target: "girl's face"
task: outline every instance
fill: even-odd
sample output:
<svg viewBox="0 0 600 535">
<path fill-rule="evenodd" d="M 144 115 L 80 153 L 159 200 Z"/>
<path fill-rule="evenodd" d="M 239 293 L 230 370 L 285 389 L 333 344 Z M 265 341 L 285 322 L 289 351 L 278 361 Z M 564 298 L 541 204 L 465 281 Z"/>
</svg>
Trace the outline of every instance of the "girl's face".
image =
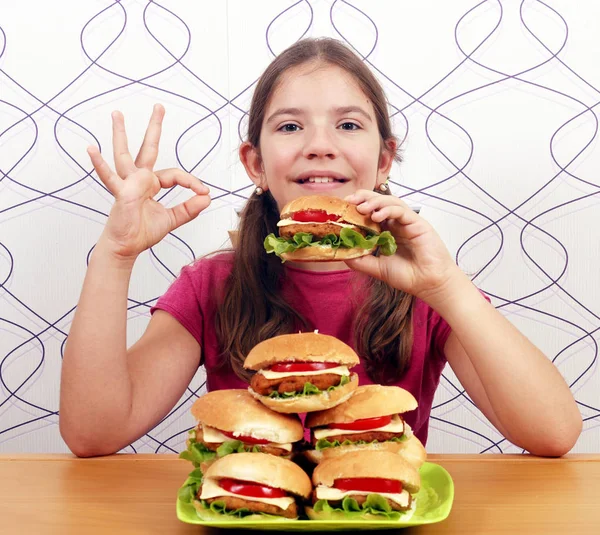
<svg viewBox="0 0 600 535">
<path fill-rule="evenodd" d="M 288 202 L 303 195 L 324 194 L 343 198 L 359 189 L 373 189 L 386 180 L 393 160 L 394 145 L 389 145 L 390 151 L 384 150 L 373 106 L 351 75 L 337 66 L 313 64 L 292 68 L 283 75 L 270 100 L 265 112 L 260 139 L 260 157 L 250 145 L 242 146 L 240 155 L 249 175 L 257 185 L 270 190 L 280 209 Z"/>
</svg>

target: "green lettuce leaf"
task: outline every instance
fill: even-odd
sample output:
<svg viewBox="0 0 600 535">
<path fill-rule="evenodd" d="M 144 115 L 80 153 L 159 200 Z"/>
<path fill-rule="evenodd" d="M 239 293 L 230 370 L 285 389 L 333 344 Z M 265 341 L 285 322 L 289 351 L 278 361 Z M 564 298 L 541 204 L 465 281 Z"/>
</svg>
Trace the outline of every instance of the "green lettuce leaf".
<svg viewBox="0 0 600 535">
<path fill-rule="evenodd" d="M 315 450 L 322 450 L 327 448 L 351 445 L 358 445 L 375 444 L 379 442 L 378 440 L 374 440 L 370 442 L 368 442 L 361 440 L 357 441 L 353 441 L 346 439 L 342 442 L 337 440 L 329 441 L 326 437 L 318 440 L 315 446 Z M 400 437 L 395 437 L 383 442 L 403 442 L 408 441 L 410 437 L 403 435 Z"/>
<path fill-rule="evenodd" d="M 235 453 L 250 452 L 260 452 L 260 448 L 255 445 L 245 445 L 242 441 L 238 440 L 232 440 L 222 443 L 217 449 L 217 457 L 223 457 L 229 454 Z"/>
<path fill-rule="evenodd" d="M 323 391 L 318 388 L 310 382 L 304 384 L 302 392 L 287 392 L 281 393 L 274 391 L 267 396 L 274 399 L 287 399 L 291 398 L 296 397 L 321 394 Z M 327 387 L 326 391 L 331 391 L 335 389 L 343 386 L 350 382 L 349 376 L 343 375 L 339 385 Z"/>
<path fill-rule="evenodd" d="M 389 231 L 385 231 L 378 235 L 374 235 L 365 237 L 353 230 L 348 228 L 343 228 L 338 236 L 331 234 L 319 239 L 308 233 L 297 233 L 291 239 L 274 236 L 276 234 L 269 234 L 264 241 L 264 247 L 267 253 L 273 253 L 279 256 L 285 253 L 289 253 L 305 247 L 314 246 L 329 246 L 333 248 L 345 247 L 346 248 L 356 248 L 371 249 L 378 247 L 381 254 L 389 256 L 396 252 L 397 246 L 394 238 Z"/>
<path fill-rule="evenodd" d="M 190 503 L 196 498 L 199 488 L 202 483 L 203 479 L 203 475 L 201 469 L 197 468 L 191 472 L 188 477 L 188 480 L 185 485 L 180 488 L 178 492 L 178 496 L 180 500 L 186 503 Z"/>
<path fill-rule="evenodd" d="M 388 520 L 398 521 L 401 517 L 403 513 L 392 509 L 386 499 L 380 495 L 375 493 L 368 495 L 366 500 L 361 507 L 355 499 L 348 496 L 344 498 L 339 506 L 333 507 L 329 504 L 327 500 L 318 500 L 314 506 L 314 511 L 318 513 L 340 514 L 341 513 L 348 519 L 358 519 L 366 514 L 380 515 L 384 517 Z"/>
<path fill-rule="evenodd" d="M 179 454 L 179 458 L 186 460 L 191 461 L 197 469 L 203 462 L 211 461 L 214 460 L 217 455 L 217 453 L 209 449 L 202 443 L 196 442 L 196 434 L 194 429 L 189 431 L 189 437 L 187 441 L 187 449 L 183 451 Z"/>
<path fill-rule="evenodd" d="M 179 454 L 179 458 L 192 462 L 197 469 L 204 462 L 208 462 L 232 453 L 249 452 L 260 452 L 259 446 L 254 445 L 246 445 L 242 442 L 238 440 L 233 440 L 224 442 L 217 448 L 216 452 L 209 449 L 202 443 L 196 442 L 196 434 L 194 429 L 189 431 L 189 437 L 187 443 L 187 449 L 183 451 Z"/>
</svg>

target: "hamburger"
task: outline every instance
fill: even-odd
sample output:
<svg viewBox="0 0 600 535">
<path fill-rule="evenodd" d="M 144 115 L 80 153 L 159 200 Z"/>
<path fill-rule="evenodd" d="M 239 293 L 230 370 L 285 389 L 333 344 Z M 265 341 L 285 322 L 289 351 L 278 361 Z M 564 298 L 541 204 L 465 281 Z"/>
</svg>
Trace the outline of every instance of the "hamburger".
<svg viewBox="0 0 600 535">
<path fill-rule="evenodd" d="M 303 439 L 304 432 L 302 424 L 297 416 L 274 412 L 258 401 L 246 390 L 216 390 L 205 394 L 195 401 L 191 409 L 192 414 L 198 422 L 197 426 L 189 432 L 186 449 L 179 457 L 191 461 L 196 468 L 201 467 L 205 468 L 216 459 L 232 453 L 251 452 L 259 452 L 289 458 L 292 454 L 295 443 Z"/>
<path fill-rule="evenodd" d="M 357 388 L 351 398 L 333 408 L 312 413 L 307 416 L 305 424 L 311 431 L 311 444 L 314 449 L 306 451 L 305 455 L 313 462 L 317 463 L 325 459 L 363 450 L 378 451 L 386 451 L 398 454 L 418 468 L 426 461 L 425 449 L 403 417 L 404 413 L 416 409 L 418 405 L 411 393 L 397 386 L 365 385 Z"/>
<path fill-rule="evenodd" d="M 192 500 L 199 516 L 206 521 L 266 520 L 297 519 L 304 503 L 310 496 L 312 488 L 310 479 L 301 468 L 289 460 L 262 453 L 241 453 L 220 458 L 208 468 Z"/>
<path fill-rule="evenodd" d="M 265 238 L 264 246 L 267 253 L 274 253 L 284 260 L 303 261 L 338 261 L 361 257 L 373 253 L 378 247 L 381 254 L 392 255 L 396 250 L 396 243 L 390 231 L 383 231 L 378 223 L 371 220 L 370 216 L 359 213 L 356 206 L 336 197 L 312 195 L 298 198 L 285 205 L 281 211 L 280 220 L 277 225 L 279 230 L 279 238 L 272 233 Z"/>
<path fill-rule="evenodd" d="M 248 392 L 262 403 L 275 411 L 283 413 L 301 413 L 326 409 L 341 403 L 350 397 L 358 385 L 358 375 L 348 370 L 359 363 L 359 358 L 351 347 L 334 337 L 315 332 L 284 335 L 277 336 L 257 344 L 250 352 L 244 362 L 244 368 L 256 371 L 251 380 Z"/>
<path fill-rule="evenodd" d="M 396 454 L 386 451 L 373 451 L 366 450 L 325 460 L 316 467 L 311 478 L 315 487 L 312 496 L 312 507 L 306 507 L 306 512 L 309 518 L 315 520 L 408 520 L 414 512 L 417 500 L 412 496 L 420 490 L 420 475 L 416 468 Z"/>
</svg>

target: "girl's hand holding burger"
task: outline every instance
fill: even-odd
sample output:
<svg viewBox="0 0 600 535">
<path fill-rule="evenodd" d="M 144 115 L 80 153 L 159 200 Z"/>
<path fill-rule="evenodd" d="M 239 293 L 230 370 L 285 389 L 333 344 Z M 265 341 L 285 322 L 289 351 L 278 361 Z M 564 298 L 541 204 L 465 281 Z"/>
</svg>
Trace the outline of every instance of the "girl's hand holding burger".
<svg viewBox="0 0 600 535">
<path fill-rule="evenodd" d="M 382 280 L 393 287 L 415 296 L 425 301 L 430 301 L 432 297 L 442 290 L 457 276 L 464 276 L 451 257 L 446 247 L 432 226 L 416 213 L 403 201 L 395 196 L 383 195 L 367 190 L 359 190 L 344 200 L 356 205 L 359 212 L 370 216 L 373 221 L 381 224 L 383 229 L 391 232 L 397 242 L 397 252 L 390 256 L 377 256 L 368 255 L 345 262 L 351 268 Z"/>
</svg>

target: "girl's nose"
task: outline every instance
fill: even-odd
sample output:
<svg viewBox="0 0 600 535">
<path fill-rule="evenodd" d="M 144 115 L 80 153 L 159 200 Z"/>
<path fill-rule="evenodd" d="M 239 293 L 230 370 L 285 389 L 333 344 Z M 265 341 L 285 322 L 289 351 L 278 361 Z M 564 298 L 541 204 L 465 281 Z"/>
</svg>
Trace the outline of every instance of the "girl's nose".
<svg viewBox="0 0 600 535">
<path fill-rule="evenodd" d="M 313 128 L 309 130 L 305 130 L 306 134 L 304 150 L 304 156 L 309 159 L 322 158 L 333 158 L 337 157 L 339 152 L 334 139 L 329 131 L 325 128 Z"/>
</svg>

